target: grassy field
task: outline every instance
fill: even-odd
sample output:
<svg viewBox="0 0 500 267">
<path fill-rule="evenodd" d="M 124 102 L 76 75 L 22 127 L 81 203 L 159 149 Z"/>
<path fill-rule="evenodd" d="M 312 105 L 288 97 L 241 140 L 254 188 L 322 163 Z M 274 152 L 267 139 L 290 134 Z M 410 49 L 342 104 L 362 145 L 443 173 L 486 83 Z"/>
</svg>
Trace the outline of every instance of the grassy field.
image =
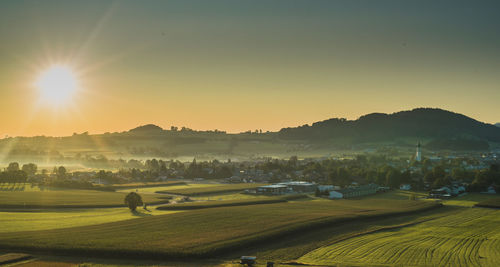
<svg viewBox="0 0 500 267">
<path fill-rule="evenodd" d="M 169 181 L 165 182 L 150 182 L 138 183 L 119 184 L 115 184 L 108 186 L 116 190 L 129 189 L 133 188 L 134 189 L 138 188 L 159 187 L 166 187 L 171 186 L 186 185 L 186 183 L 181 181 Z"/>
<path fill-rule="evenodd" d="M 125 206 L 124 201 L 125 193 L 109 192 L 90 190 L 75 190 L 67 189 L 65 190 L 43 191 L 0 191 L 0 208 L 68 208 L 75 207 L 73 208 L 87 207 L 91 208 L 98 207 L 110 207 Z M 143 201 L 149 204 L 164 202 L 159 195 L 143 195 Z"/>
<path fill-rule="evenodd" d="M 220 186 L 220 184 L 186 184 L 182 185 L 161 186 L 155 187 L 137 187 L 122 189 L 117 190 L 117 192 L 137 192 L 140 194 L 155 194 L 156 192 L 160 192 L 176 190 L 197 190 L 201 188 L 210 188 Z"/>
<path fill-rule="evenodd" d="M 200 209 L 222 207 L 239 206 L 243 206 L 265 204 L 269 204 L 286 202 L 292 200 L 307 198 L 307 196 L 303 195 L 288 195 L 290 196 L 272 197 L 267 197 L 263 196 L 259 197 L 243 199 L 228 200 L 214 201 L 204 201 L 190 202 L 179 204 L 163 205 L 156 208 L 159 210 L 187 210 Z"/>
<path fill-rule="evenodd" d="M 266 184 L 260 184 L 245 183 L 241 184 L 230 184 L 220 185 L 205 187 L 200 187 L 180 189 L 171 189 L 159 191 L 156 193 L 174 194 L 178 195 L 193 196 L 210 195 L 227 193 L 236 192 L 242 191 L 246 189 L 253 189 Z"/>
<path fill-rule="evenodd" d="M 450 199 L 442 200 L 442 203 L 446 205 L 450 205 L 468 207 L 472 207 L 481 202 L 487 201 L 496 198 L 498 198 L 498 195 L 485 194 L 477 193 L 467 193 L 464 195 L 455 197 Z"/>
<path fill-rule="evenodd" d="M 463 208 L 458 212 L 417 224 L 404 227 L 383 230 L 357 236 L 333 243 L 315 250 L 299 258 L 298 263 L 318 265 L 334 265 L 339 264 L 353 266 L 378 265 L 417 266 L 498 266 L 500 259 L 500 211 L 477 208 Z"/>
<path fill-rule="evenodd" d="M 122 256 L 150 258 L 211 256 L 262 242 L 267 242 L 283 236 L 293 235 L 328 225 L 343 223 L 349 220 L 363 219 L 404 212 L 411 212 L 432 207 L 432 203 L 417 201 L 371 200 L 351 200 L 341 201 L 316 200 L 262 205 L 255 205 L 243 207 L 227 207 L 197 210 L 157 216 L 150 216 L 137 219 L 88 226 L 50 230 L 0 233 L 0 249 L 20 249 L 62 252 L 100 256 Z"/>
<path fill-rule="evenodd" d="M 45 186 L 40 187 L 37 185 L 29 183 L 0 183 L 0 192 L 30 192 L 61 191 L 68 190 L 68 189 L 49 187 L 43 187 Z"/>
<path fill-rule="evenodd" d="M 350 221 L 347 223 L 333 224 L 325 227 L 321 227 L 295 235 L 288 235 L 268 243 L 262 243 L 255 246 L 247 246 L 244 250 L 236 251 L 232 254 L 226 255 L 234 260 L 243 254 L 256 255 L 261 262 L 271 261 L 279 263 L 279 266 L 285 266 L 285 263 L 296 263 L 296 260 L 306 254 L 317 249 L 361 234 L 413 224 L 455 213 L 460 208 L 447 206 L 442 206 L 441 208 L 433 209 L 394 216 L 383 216 Z"/>
<path fill-rule="evenodd" d="M 7 253 L 9 254 L 0 255 L 0 265 L 5 265 L 24 260 L 30 259 L 31 257 L 31 256 L 27 254 L 11 253 Z"/>
<path fill-rule="evenodd" d="M 500 197 L 497 196 L 499 195 L 493 195 L 496 197 L 488 199 L 480 202 L 475 205 L 479 207 L 496 208 L 500 208 Z"/>
<path fill-rule="evenodd" d="M 213 200 L 220 201 L 238 200 L 242 200 L 246 199 L 248 200 L 252 199 L 261 198 L 264 196 L 255 194 L 235 193 L 221 193 L 223 194 L 210 195 L 206 195 L 190 197 L 192 200 L 201 201 L 215 201 Z"/>
<path fill-rule="evenodd" d="M 106 223 L 126 220 L 156 215 L 171 214 L 175 211 L 164 211 L 152 209 L 150 212 L 139 209 L 134 214 L 127 208 L 109 208 L 107 209 L 71 209 L 44 211 L 16 212 L 0 212 L 0 233 L 23 231 L 42 230 L 82 226 Z"/>
<path fill-rule="evenodd" d="M 394 189 L 396 190 L 391 190 L 387 192 L 379 193 L 362 197 L 362 199 L 387 199 L 402 200 L 406 200 L 410 199 L 410 196 L 414 195 L 417 199 L 421 199 L 426 197 L 429 194 L 426 192 L 418 192 L 402 190 Z"/>
<path fill-rule="evenodd" d="M 426 192 L 417 192 L 401 190 L 390 190 L 392 191 L 366 196 L 361 199 L 398 199 L 402 200 L 405 199 L 409 199 L 413 195 L 417 198 L 422 200 L 434 202 L 438 201 L 445 205 L 456 206 L 468 207 L 472 207 L 477 204 L 481 202 L 493 199 L 500 197 L 495 194 L 467 193 L 466 194 L 448 199 L 437 200 L 435 199 L 424 199 L 429 194 Z"/>
</svg>

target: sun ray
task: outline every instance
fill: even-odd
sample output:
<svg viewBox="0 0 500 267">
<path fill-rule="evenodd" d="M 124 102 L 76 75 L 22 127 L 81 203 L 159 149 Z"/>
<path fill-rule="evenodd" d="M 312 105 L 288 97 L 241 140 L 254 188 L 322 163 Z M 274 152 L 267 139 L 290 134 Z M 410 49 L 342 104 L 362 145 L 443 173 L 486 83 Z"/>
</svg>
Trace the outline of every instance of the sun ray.
<svg viewBox="0 0 500 267">
<path fill-rule="evenodd" d="M 76 77 L 72 70 L 66 66 L 62 65 L 54 65 L 42 73 L 37 80 L 35 84 L 39 92 L 40 101 L 45 102 L 52 105 L 63 105 L 71 99 L 78 89 L 78 82 Z"/>
</svg>

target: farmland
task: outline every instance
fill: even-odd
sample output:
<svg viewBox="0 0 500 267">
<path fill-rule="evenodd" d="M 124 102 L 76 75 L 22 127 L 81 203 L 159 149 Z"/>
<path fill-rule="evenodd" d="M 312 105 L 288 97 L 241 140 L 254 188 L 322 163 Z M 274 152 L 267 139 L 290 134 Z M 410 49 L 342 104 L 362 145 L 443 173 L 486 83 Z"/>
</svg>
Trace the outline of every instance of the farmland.
<svg viewBox="0 0 500 267">
<path fill-rule="evenodd" d="M 212 195 L 214 194 L 196 196 L 190 197 L 192 200 L 199 201 L 214 201 L 214 200 L 218 201 L 239 200 L 248 199 L 248 200 L 257 198 L 261 198 L 264 196 L 256 194 L 251 194 L 230 192 L 228 193 L 224 193 L 218 194 Z"/>
<path fill-rule="evenodd" d="M 277 197 L 259 197 L 242 199 L 230 200 L 213 201 L 193 202 L 180 204 L 166 205 L 157 207 L 158 210 L 188 210 L 195 209 L 214 208 L 219 207 L 242 206 L 254 205 L 265 204 L 270 204 L 277 203 L 286 202 L 290 200 L 294 200 L 308 198 L 304 195 L 289 195 L 291 196 Z"/>
<path fill-rule="evenodd" d="M 124 202 L 125 193 L 96 191 L 92 190 L 75 190 L 68 189 L 64 190 L 53 190 L 37 191 L 33 190 L 23 191 L 0 191 L 0 208 L 85 208 L 108 207 L 115 207 L 124 206 L 123 200 Z M 143 200 L 149 204 L 156 203 L 160 203 L 165 202 L 157 195 L 144 195 Z"/>
<path fill-rule="evenodd" d="M 4 248 L 76 253 L 86 253 L 96 255 L 126 255 L 132 257 L 192 257 L 214 255 L 268 240 L 278 236 L 291 234 L 301 231 L 351 220 L 404 212 L 410 212 L 431 207 L 435 204 L 416 201 L 373 200 L 335 201 L 317 200 L 286 203 L 267 204 L 264 209 L 259 205 L 246 206 L 244 210 L 237 207 L 226 207 L 196 210 L 164 215 L 144 217 L 137 219 L 87 226 L 39 231 L 9 232 L 0 234 L 0 247 Z"/>
<path fill-rule="evenodd" d="M 175 211 L 162 211 L 153 209 L 149 212 L 140 210 L 132 214 L 127 208 L 109 208 L 105 209 L 61 209 L 19 212 L 21 211 L 7 212 L 1 212 L 0 229 L 0 233 L 11 232 L 25 231 L 42 230 L 82 226 L 106 223 L 132 219 L 155 215 L 160 215 L 173 213 Z"/>
<path fill-rule="evenodd" d="M 482 201 L 476 204 L 476 206 L 482 207 L 493 208 L 500 208 L 500 198 L 498 197 L 494 197 L 496 198 L 491 198 L 487 200 Z"/>
<path fill-rule="evenodd" d="M 141 194 L 154 194 L 157 192 L 166 192 L 182 190 L 187 190 L 191 191 L 202 190 L 201 188 L 211 188 L 221 186 L 221 184 L 185 184 L 183 185 L 174 185 L 166 186 L 144 187 L 135 187 L 120 189 L 117 190 L 117 192 L 137 192 Z"/>
<path fill-rule="evenodd" d="M 416 192 L 400 190 L 391 190 L 391 191 L 381 194 L 370 195 L 362 198 L 365 199 L 391 199 L 400 200 L 409 199 L 412 195 L 421 200 L 433 202 L 439 201 L 441 203 L 445 205 L 453 206 L 472 207 L 479 203 L 485 203 L 490 200 L 493 201 L 498 198 L 498 195 L 492 194 L 468 193 L 448 199 L 439 199 L 441 200 L 433 199 L 425 199 L 428 193 L 420 192 Z"/>
<path fill-rule="evenodd" d="M 266 184 L 256 184 L 246 183 L 244 184 L 232 184 L 220 185 L 205 187 L 201 188 L 201 187 L 190 188 L 180 189 L 172 189 L 157 191 L 157 193 L 173 194 L 177 195 L 194 196 L 211 195 L 229 193 L 242 191 L 246 189 L 253 189 Z"/>
<path fill-rule="evenodd" d="M 466 193 L 466 194 L 449 199 L 441 200 L 442 203 L 446 205 L 459 206 L 468 207 L 472 207 L 481 202 L 493 199 L 499 197 L 496 195 L 487 194 L 475 193 Z"/>
<path fill-rule="evenodd" d="M 151 182 L 137 183 L 119 184 L 115 184 L 108 186 L 111 188 L 117 190 L 125 189 L 138 188 L 158 187 L 162 186 L 166 187 L 171 186 L 188 185 L 184 182 L 174 181 L 169 181 L 167 182 Z"/>
<path fill-rule="evenodd" d="M 300 195 L 278 196 L 273 197 L 236 193 L 246 188 L 255 188 L 258 184 L 162 184 L 147 185 L 131 184 L 115 192 L 30 187 L 32 186 L 6 187 L 0 194 L 4 202 L 18 205 L 20 200 L 33 199 L 30 203 L 42 201 L 47 209 L 33 210 L 5 210 L 0 221 L 0 249 L 10 251 L 28 251 L 44 253 L 94 256 L 100 258 L 166 259 L 207 258 L 226 263 L 244 253 L 251 253 L 258 256 L 261 261 L 292 262 L 316 265 L 346 264 L 355 266 L 366 265 L 471 265 L 493 266 L 498 259 L 499 232 L 495 227 L 500 221 L 500 211 L 493 209 L 467 208 L 475 203 L 491 200 L 494 196 L 479 194 L 469 194 L 449 200 L 441 201 L 447 206 L 437 209 L 439 202 L 422 199 L 426 194 L 397 190 L 355 199 L 328 200 Z M 121 206 L 125 193 L 138 191 L 146 201 L 165 200 L 166 195 L 154 193 L 159 190 L 178 195 L 174 201 L 189 193 L 195 201 L 154 207 L 149 211 L 130 212 L 126 207 L 104 208 L 114 203 Z M 413 194 L 422 201 L 408 200 Z M 58 259 L 47 259 L 50 264 L 57 263 Z"/>
<path fill-rule="evenodd" d="M 498 229 L 500 222 L 500 212 L 496 210 L 466 208 L 452 214 L 405 227 L 383 230 L 353 237 L 317 249 L 299 258 L 298 262 L 306 264 L 327 265 L 343 264 L 356 266 L 371 265 L 429 266 L 496 266 L 500 260 L 500 233 Z"/>
</svg>

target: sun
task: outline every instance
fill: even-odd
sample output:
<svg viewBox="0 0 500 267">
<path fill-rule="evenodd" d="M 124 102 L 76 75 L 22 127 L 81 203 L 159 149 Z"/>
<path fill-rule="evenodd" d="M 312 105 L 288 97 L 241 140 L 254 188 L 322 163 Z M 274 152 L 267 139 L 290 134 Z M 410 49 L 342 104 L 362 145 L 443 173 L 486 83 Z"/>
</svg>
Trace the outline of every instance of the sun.
<svg viewBox="0 0 500 267">
<path fill-rule="evenodd" d="M 40 101 L 50 104 L 59 106 L 64 104 L 70 101 L 78 89 L 78 82 L 75 74 L 69 67 L 62 65 L 54 65 L 47 69 L 41 73 L 36 81 L 35 85 L 39 92 Z"/>
</svg>

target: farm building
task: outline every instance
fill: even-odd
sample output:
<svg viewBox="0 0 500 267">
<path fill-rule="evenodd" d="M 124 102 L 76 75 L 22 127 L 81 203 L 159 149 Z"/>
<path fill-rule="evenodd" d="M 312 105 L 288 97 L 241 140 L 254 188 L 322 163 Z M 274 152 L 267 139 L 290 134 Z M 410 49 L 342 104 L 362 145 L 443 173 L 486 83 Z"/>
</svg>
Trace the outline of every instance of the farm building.
<svg viewBox="0 0 500 267">
<path fill-rule="evenodd" d="M 329 198 L 332 199 L 339 199 L 343 198 L 343 194 L 337 191 L 330 191 L 329 194 Z"/>
<path fill-rule="evenodd" d="M 316 190 L 317 186 L 317 185 L 312 183 L 301 181 L 292 181 L 290 182 L 285 182 L 277 184 L 286 186 L 292 190 L 293 192 L 302 193 L 314 192 Z"/>
<path fill-rule="evenodd" d="M 340 190 L 341 188 L 342 187 L 331 185 L 318 185 L 317 187 L 320 192 L 327 192 L 335 190 Z"/>
<path fill-rule="evenodd" d="M 256 193 L 263 194 L 270 194 L 275 195 L 289 193 L 311 193 L 316 191 L 317 185 L 312 183 L 300 181 L 292 181 L 290 182 L 284 182 L 276 184 L 263 186 L 258 187 Z"/>
<path fill-rule="evenodd" d="M 367 195 L 374 194 L 376 193 L 379 187 L 377 185 L 373 184 L 367 184 L 369 185 L 364 185 L 353 188 L 348 188 L 339 190 L 335 190 L 330 192 L 329 197 L 332 199 L 343 198 L 347 198 L 358 197 Z"/>
<path fill-rule="evenodd" d="M 258 187 L 256 192 L 260 194 L 265 194 L 278 195 L 290 192 L 290 190 L 288 186 L 279 184 L 272 184 L 274 185 L 270 185 L 262 186 Z"/>
<path fill-rule="evenodd" d="M 434 189 L 429 193 L 429 197 L 432 198 L 447 198 L 451 197 L 451 189 L 445 186 L 438 189 Z"/>
</svg>

